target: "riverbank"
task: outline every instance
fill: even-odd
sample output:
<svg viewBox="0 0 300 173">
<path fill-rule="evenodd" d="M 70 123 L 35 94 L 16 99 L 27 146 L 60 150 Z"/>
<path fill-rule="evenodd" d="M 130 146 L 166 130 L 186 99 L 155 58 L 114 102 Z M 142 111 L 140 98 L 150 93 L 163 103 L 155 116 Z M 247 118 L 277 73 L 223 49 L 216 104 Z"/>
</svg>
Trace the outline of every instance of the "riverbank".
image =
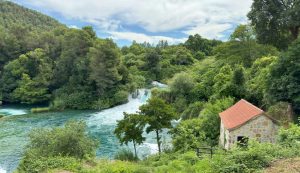
<svg viewBox="0 0 300 173">
<path fill-rule="evenodd" d="M 28 142 L 28 134 L 32 129 L 44 127 L 43 128 L 60 126 L 70 120 L 81 120 L 85 121 L 88 127 L 87 129 L 90 136 L 100 140 L 100 147 L 96 153 L 98 158 L 113 158 L 115 154 L 121 147 L 113 132 L 117 121 L 123 118 L 123 112 L 135 113 L 141 105 L 145 103 L 150 96 L 150 94 L 144 94 L 145 92 L 150 93 L 149 89 L 141 89 L 139 93 L 141 94 L 136 98 L 129 97 L 129 102 L 112 108 L 101 111 L 89 110 L 68 110 L 60 112 L 50 112 L 31 114 L 29 108 L 23 109 L 19 109 L 18 107 L 6 106 L 1 106 L 0 112 L 4 112 L 8 116 L 4 121 L 0 121 L 0 167 L 9 173 L 15 170 L 24 151 L 24 148 Z M 156 152 L 156 141 L 152 138 L 153 134 L 147 135 L 147 140 L 143 146 L 139 146 L 138 150 L 141 158 L 145 157 Z M 129 146 L 131 149 L 133 146 Z"/>
</svg>

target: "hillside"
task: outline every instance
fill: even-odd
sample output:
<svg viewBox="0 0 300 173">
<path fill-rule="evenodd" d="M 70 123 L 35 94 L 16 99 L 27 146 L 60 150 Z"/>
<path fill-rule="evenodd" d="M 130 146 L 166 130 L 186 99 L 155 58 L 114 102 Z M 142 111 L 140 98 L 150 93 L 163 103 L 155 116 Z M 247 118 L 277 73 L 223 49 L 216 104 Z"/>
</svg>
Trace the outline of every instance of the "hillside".
<svg viewBox="0 0 300 173">
<path fill-rule="evenodd" d="M 33 10 L 28 9 L 11 2 L 5 1 L 0 0 L 0 26 L 4 26 L 2 27 L 8 29 L 12 26 L 15 25 L 19 25 L 33 29 L 44 30 L 51 30 L 55 28 L 63 25 L 54 19 L 50 17 Z"/>
</svg>

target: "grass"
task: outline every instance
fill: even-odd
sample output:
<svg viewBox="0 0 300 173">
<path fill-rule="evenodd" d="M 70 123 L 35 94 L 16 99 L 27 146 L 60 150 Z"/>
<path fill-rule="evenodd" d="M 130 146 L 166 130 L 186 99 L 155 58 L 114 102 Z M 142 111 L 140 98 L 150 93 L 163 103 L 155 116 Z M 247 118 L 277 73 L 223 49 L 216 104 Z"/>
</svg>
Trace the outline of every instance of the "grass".
<svg viewBox="0 0 300 173">
<path fill-rule="evenodd" d="M 41 107 L 39 108 L 33 108 L 31 109 L 31 113 L 37 113 L 48 112 L 52 110 L 48 107 Z"/>
<path fill-rule="evenodd" d="M 283 159 L 277 160 L 271 163 L 271 166 L 267 168 L 262 172 L 265 173 L 299 173 L 300 171 L 300 157 L 296 157 L 298 158 Z"/>
</svg>

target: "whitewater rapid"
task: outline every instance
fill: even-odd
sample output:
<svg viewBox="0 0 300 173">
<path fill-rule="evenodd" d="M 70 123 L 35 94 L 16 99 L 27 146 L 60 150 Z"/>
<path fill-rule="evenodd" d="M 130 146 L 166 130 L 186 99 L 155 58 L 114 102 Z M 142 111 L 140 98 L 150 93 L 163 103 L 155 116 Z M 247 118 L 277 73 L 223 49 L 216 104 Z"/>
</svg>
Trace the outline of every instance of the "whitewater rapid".
<svg viewBox="0 0 300 173">
<path fill-rule="evenodd" d="M 124 146 L 120 146 L 118 139 L 115 136 L 113 132 L 117 123 L 117 121 L 123 119 L 123 112 L 134 113 L 139 110 L 139 106 L 144 105 L 151 95 L 150 89 L 140 89 L 138 97 L 133 98 L 130 94 L 127 103 L 101 111 L 82 111 L 70 110 L 62 112 L 53 112 L 33 114 L 28 114 L 30 109 L 22 109 L 17 106 L 15 107 L 6 107 L 4 106 L 0 107 L 0 114 L 4 114 L 10 116 L 4 120 L 0 121 L 0 173 L 10 173 L 14 171 L 18 165 L 24 151 L 24 147 L 29 143 L 28 135 L 31 130 L 35 128 L 49 128 L 61 126 L 66 122 L 73 119 L 76 120 L 82 120 L 86 122 L 89 135 L 100 140 L 100 147 L 97 151 L 97 157 L 106 158 L 113 158 L 117 151 Z M 145 134 L 146 140 L 143 145 L 138 146 L 137 149 L 140 159 L 146 157 L 150 154 L 158 153 L 158 151 L 154 134 Z M 129 148 L 133 150 L 133 147 L 130 143 Z"/>
</svg>

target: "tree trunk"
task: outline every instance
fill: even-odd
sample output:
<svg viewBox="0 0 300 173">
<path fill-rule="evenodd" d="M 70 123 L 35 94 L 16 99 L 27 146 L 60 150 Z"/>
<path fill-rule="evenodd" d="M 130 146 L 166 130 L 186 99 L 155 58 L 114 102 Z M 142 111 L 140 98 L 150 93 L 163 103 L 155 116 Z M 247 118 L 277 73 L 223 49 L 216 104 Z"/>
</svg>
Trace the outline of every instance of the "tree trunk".
<svg viewBox="0 0 300 173">
<path fill-rule="evenodd" d="M 289 29 L 291 33 L 294 40 L 298 38 L 299 34 L 299 30 L 300 26 L 296 26 L 294 27 L 290 27 L 290 29 Z"/>
<path fill-rule="evenodd" d="M 159 132 L 160 131 L 156 130 L 156 134 L 157 142 L 158 146 L 159 154 L 161 153 L 160 141 Z"/>
<path fill-rule="evenodd" d="M 133 142 L 135 154 L 136 159 L 137 157 L 136 144 L 134 140 Z"/>
</svg>

